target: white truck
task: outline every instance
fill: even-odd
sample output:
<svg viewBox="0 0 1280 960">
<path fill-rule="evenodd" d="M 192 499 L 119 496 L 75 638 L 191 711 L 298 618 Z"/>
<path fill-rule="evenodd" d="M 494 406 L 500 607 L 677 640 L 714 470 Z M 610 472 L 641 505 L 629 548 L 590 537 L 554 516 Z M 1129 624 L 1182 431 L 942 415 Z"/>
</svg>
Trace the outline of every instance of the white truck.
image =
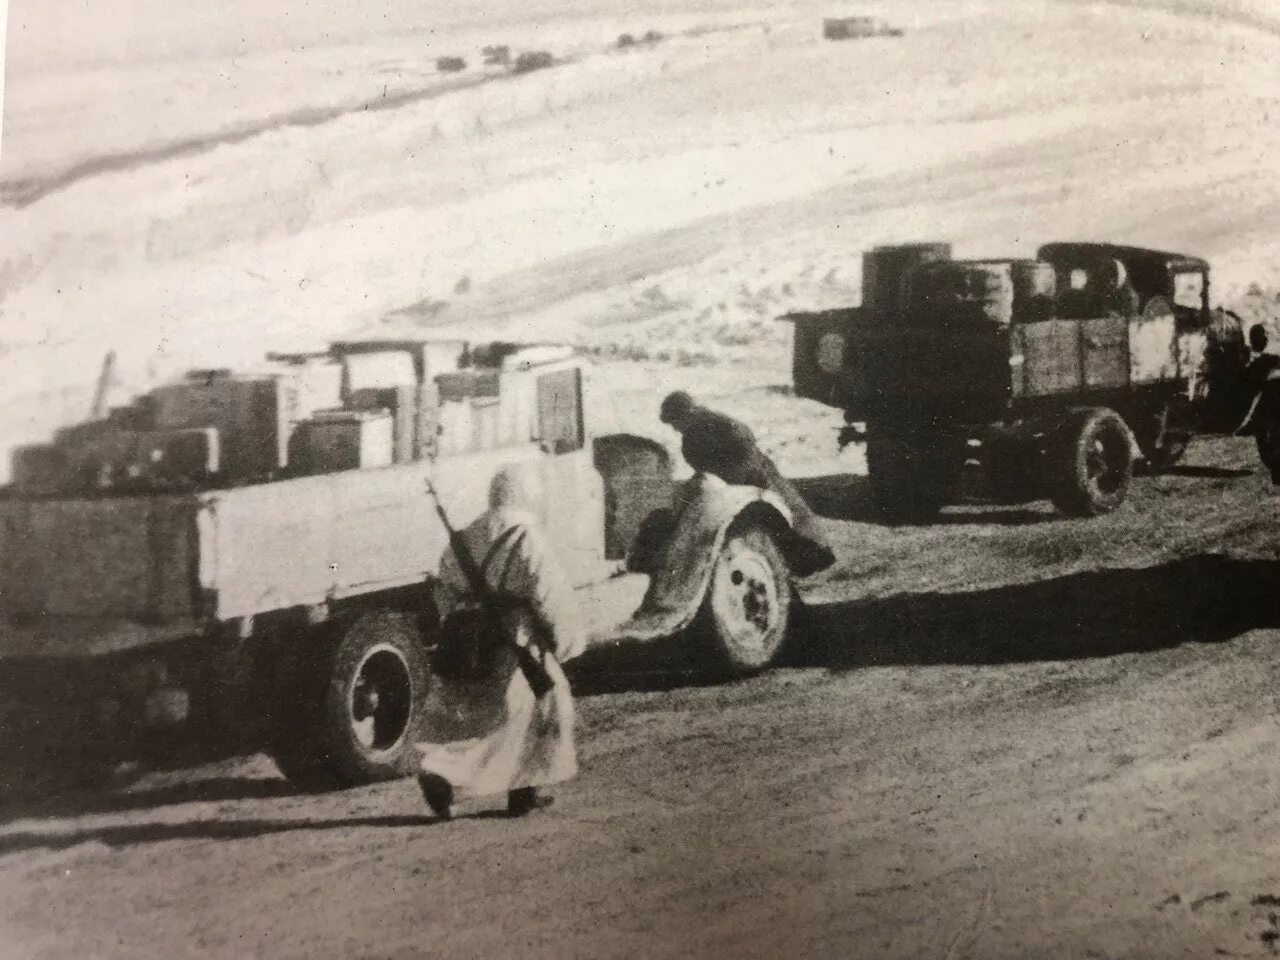
<svg viewBox="0 0 1280 960">
<path fill-rule="evenodd" d="M 484 509 L 488 482 L 497 467 L 517 461 L 543 474 L 543 519 L 560 556 L 594 616 L 599 646 L 685 635 L 710 667 L 733 676 L 772 664 L 785 640 L 791 597 L 787 560 L 772 535 L 790 522 L 786 507 L 765 492 L 698 477 L 685 488 L 679 524 L 652 578 L 622 571 L 637 527 L 651 510 L 670 504 L 674 487 L 671 456 L 654 440 L 623 434 L 592 436 L 580 362 L 564 346 L 421 340 L 336 342 L 326 354 L 275 356 L 262 372 L 197 371 L 97 420 L 65 429 L 50 443 L 16 451 L 11 483 L 0 499 L 0 656 L 84 657 L 133 650 L 173 660 L 167 677 L 190 726 L 228 736 L 260 736 L 287 776 L 311 779 L 320 773 L 349 785 L 402 776 L 414 765 L 412 743 L 432 679 L 431 659 L 439 628 L 430 585 L 449 541 L 424 490 L 429 476 L 456 524 L 467 523 Z"/>
</svg>

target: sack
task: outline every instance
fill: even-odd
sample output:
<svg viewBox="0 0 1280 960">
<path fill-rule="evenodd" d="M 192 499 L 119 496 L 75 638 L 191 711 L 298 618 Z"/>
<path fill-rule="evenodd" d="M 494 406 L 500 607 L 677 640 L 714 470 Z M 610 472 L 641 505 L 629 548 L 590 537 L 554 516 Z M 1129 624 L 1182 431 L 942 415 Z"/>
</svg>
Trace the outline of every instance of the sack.
<svg viewBox="0 0 1280 960">
<path fill-rule="evenodd" d="M 433 665 L 437 674 L 446 680 L 457 683 L 477 682 L 494 675 L 512 658 L 527 680 L 536 697 L 540 698 L 552 688 L 553 682 L 543 660 L 546 649 L 555 649 L 543 636 L 532 637 L 527 647 L 516 644 L 508 615 L 527 604 L 514 596 L 490 589 L 485 597 L 470 593 L 463 596 L 441 623 L 440 639 L 433 658 Z M 526 531 L 516 526 L 507 530 L 490 548 L 479 569 L 480 576 L 487 578 L 488 566 L 504 544 L 514 540 L 513 551 L 498 582 L 505 582 L 514 550 Z M 535 633 L 543 633 L 534 622 Z"/>
<path fill-rule="evenodd" d="M 528 645 L 517 645 L 509 634 L 509 625 L 503 622 L 502 607 L 510 598 L 500 598 L 498 611 L 468 599 L 460 603 L 443 621 L 441 627 L 442 636 L 434 658 L 434 666 L 438 676 L 455 683 L 473 683 L 495 675 L 502 668 L 504 660 L 514 658 L 515 665 L 523 674 L 536 698 L 542 698 L 555 684 L 543 660 L 550 655 L 542 644 L 531 638 Z"/>
<path fill-rule="evenodd" d="M 475 682 L 493 673 L 497 668 L 508 641 L 503 632 L 505 627 L 499 616 L 469 596 L 463 600 L 442 620 L 440 638 L 433 660 L 434 669 L 442 678 L 455 682 Z"/>
</svg>

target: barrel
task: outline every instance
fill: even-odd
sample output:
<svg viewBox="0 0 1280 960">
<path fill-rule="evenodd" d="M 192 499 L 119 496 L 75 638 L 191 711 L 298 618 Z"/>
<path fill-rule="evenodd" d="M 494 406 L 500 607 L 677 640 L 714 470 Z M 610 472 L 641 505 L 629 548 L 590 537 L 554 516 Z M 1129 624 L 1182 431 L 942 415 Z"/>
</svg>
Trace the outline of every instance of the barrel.
<svg viewBox="0 0 1280 960">
<path fill-rule="evenodd" d="M 1024 260 L 1011 263 L 1013 295 L 1013 317 L 1020 322 L 1029 322 L 1051 318 L 1054 313 L 1057 285 L 1056 270 L 1054 264 L 1038 261 Z"/>
<path fill-rule="evenodd" d="M 862 275 L 862 304 L 873 320 L 892 321 L 900 315 L 906 277 L 922 264 L 951 260 L 951 247 L 950 243 L 919 243 L 893 246 L 880 246 L 864 253 Z"/>
<path fill-rule="evenodd" d="M 1012 273 L 1009 261 L 952 261 L 927 265 L 916 271 L 909 284 L 910 322 L 920 326 L 1007 325 L 1013 317 L 1013 288 Z"/>
<path fill-rule="evenodd" d="M 965 294 L 972 304 L 973 317 L 974 321 L 1004 325 L 1010 323 L 1013 317 L 1014 289 L 1011 265 L 1007 262 L 977 263 L 968 265 L 968 281 Z"/>
</svg>

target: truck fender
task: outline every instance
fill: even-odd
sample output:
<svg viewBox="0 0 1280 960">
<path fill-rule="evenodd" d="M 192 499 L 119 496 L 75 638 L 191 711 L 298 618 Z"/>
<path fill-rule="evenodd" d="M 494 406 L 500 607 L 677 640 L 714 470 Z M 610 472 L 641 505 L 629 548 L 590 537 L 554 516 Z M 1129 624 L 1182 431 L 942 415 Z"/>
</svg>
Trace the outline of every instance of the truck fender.
<svg viewBox="0 0 1280 960">
<path fill-rule="evenodd" d="M 687 483 L 678 500 L 678 519 L 659 568 L 653 571 L 647 592 L 637 612 L 614 633 L 619 640 L 650 640 L 673 635 L 690 626 L 703 601 L 714 565 L 731 529 L 738 523 L 756 523 L 774 533 L 792 526 L 791 512 L 777 494 L 752 486 L 730 485 L 712 475 L 698 474 Z"/>
</svg>

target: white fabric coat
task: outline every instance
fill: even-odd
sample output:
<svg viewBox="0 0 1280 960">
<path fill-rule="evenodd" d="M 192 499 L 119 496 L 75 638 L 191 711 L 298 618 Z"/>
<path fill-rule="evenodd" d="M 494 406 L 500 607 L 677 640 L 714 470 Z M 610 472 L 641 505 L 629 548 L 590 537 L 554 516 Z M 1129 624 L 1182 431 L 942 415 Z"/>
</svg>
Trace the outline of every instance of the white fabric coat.
<svg viewBox="0 0 1280 960">
<path fill-rule="evenodd" d="M 422 772 L 438 775 L 450 783 L 457 798 L 495 794 L 523 787 L 545 786 L 572 778 L 577 770 L 573 733 L 574 711 L 570 688 L 559 664 L 581 653 L 587 640 L 573 594 L 532 515 L 506 508 L 487 511 L 462 533 L 471 555 L 479 565 L 502 534 L 516 524 L 523 528 L 526 536 L 514 537 L 500 547 L 485 567 L 490 588 L 527 601 L 551 628 L 556 645 L 556 657 L 545 660 L 555 687 L 540 700 L 535 698 L 513 655 L 504 655 L 490 675 L 467 683 L 438 680 L 428 699 L 424 738 L 419 744 Z M 451 549 L 442 564 L 437 600 L 443 618 L 470 587 Z M 532 612 L 520 611 L 511 617 L 510 627 L 518 643 L 525 643 L 531 635 Z"/>
</svg>

